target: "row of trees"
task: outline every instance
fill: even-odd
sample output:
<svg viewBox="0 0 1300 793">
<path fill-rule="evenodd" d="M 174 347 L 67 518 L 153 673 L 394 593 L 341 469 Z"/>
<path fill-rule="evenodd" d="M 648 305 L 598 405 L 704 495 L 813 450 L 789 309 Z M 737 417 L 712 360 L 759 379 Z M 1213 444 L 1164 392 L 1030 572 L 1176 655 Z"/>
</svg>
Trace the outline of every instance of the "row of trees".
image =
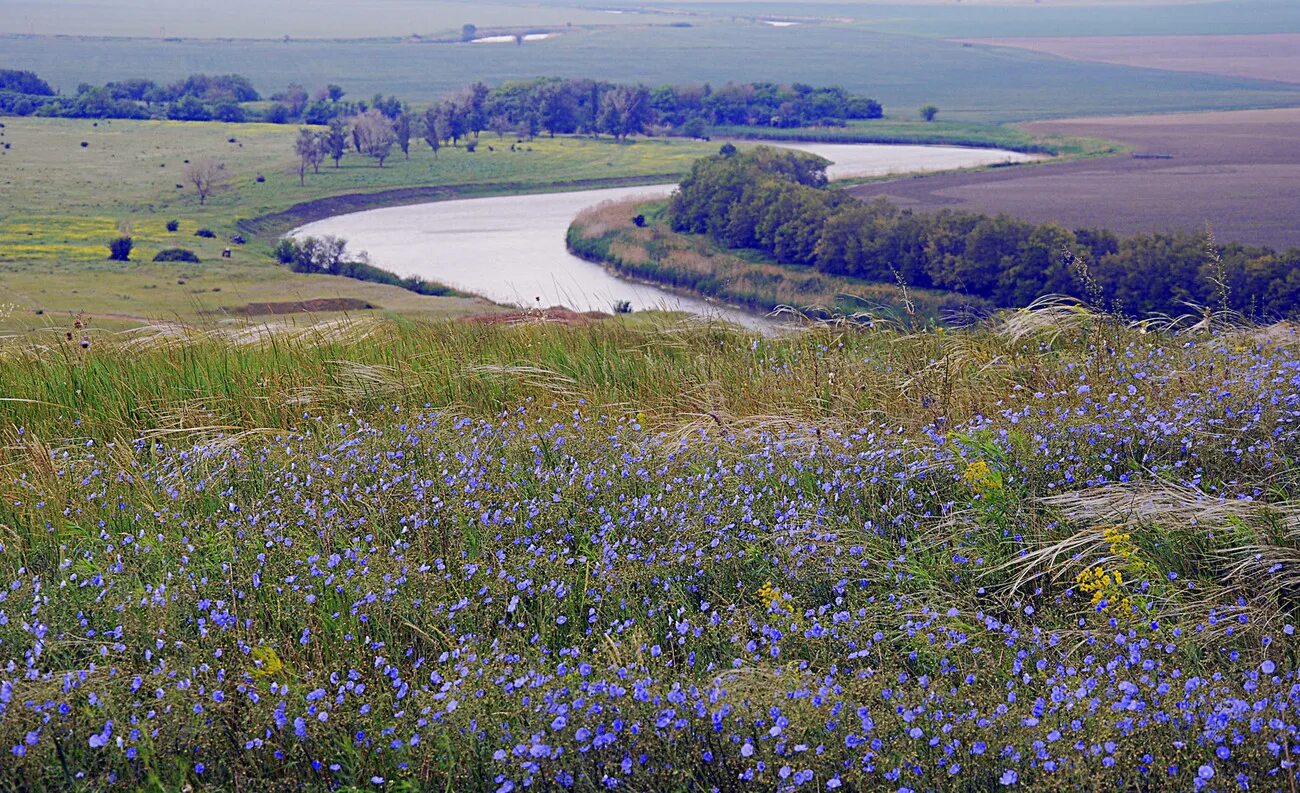
<svg viewBox="0 0 1300 793">
<path fill-rule="evenodd" d="M 0 111 L 20 115 L 99 118 L 168 118 L 182 120 L 209 120 L 242 121 L 248 118 L 242 104 L 259 101 L 261 97 L 248 79 L 239 75 L 194 75 L 165 86 L 144 78 L 112 82 L 99 86 L 84 83 L 78 86 L 75 95 L 63 96 L 51 89 L 48 83 L 29 71 L 0 70 Z"/>
<path fill-rule="evenodd" d="M 724 87 L 663 85 L 653 88 L 582 79 L 547 79 L 506 83 L 492 90 L 477 82 L 449 101 L 463 108 L 470 128 L 487 129 L 495 125 L 516 128 L 525 125 L 548 134 L 605 133 L 621 137 L 649 131 L 705 137 L 711 127 L 740 125 L 778 127 L 841 125 L 848 120 L 881 118 L 884 110 L 876 100 L 850 94 L 840 88 L 817 88 L 806 85 L 781 86 L 773 83 L 729 84 Z"/>
<path fill-rule="evenodd" d="M 768 83 L 730 84 L 721 87 L 664 85 L 653 88 L 582 79 L 538 79 L 491 88 L 478 81 L 432 108 L 449 133 L 441 139 L 455 141 L 490 129 L 500 134 L 608 134 L 620 139 L 645 133 L 707 137 L 712 127 L 744 125 L 784 128 L 844 124 L 847 120 L 880 118 L 884 111 L 877 101 L 833 88 Z M 0 113 L 87 118 L 164 118 L 189 121 L 300 123 L 321 127 L 338 118 L 358 116 L 373 110 L 394 121 L 408 110 L 397 97 L 377 95 L 370 101 L 348 101 L 341 86 L 329 85 L 311 92 L 297 83 L 271 96 L 268 105 L 247 78 L 237 75 L 194 75 L 166 86 L 141 78 L 79 87 L 75 96 L 61 96 L 34 73 L 0 69 Z"/>
<path fill-rule="evenodd" d="M 761 250 L 783 263 L 809 266 L 830 274 L 944 290 L 982 298 L 1004 307 L 1024 306 L 1044 294 L 1067 294 L 1136 314 L 1182 313 L 1188 304 L 1220 306 L 1263 317 L 1295 315 L 1300 308 L 1300 248 L 1278 253 L 1266 248 L 1214 243 L 1206 234 L 1182 232 L 1120 238 L 1111 231 L 1094 229 L 1070 230 L 1054 224 L 1036 224 L 1008 217 L 953 211 L 924 214 L 901 209 L 883 200 L 863 204 L 843 192 L 826 188 L 825 160 L 807 154 L 762 147 L 744 155 L 727 146 L 721 154 L 697 163 L 672 200 L 668 215 L 675 231 L 706 234 L 729 248 Z"/>
<path fill-rule="evenodd" d="M 247 78 L 239 75 L 215 75 L 195 74 L 166 86 L 144 78 L 111 82 L 100 86 L 81 83 L 73 95 L 60 95 L 34 72 L 0 69 L 0 114 L 82 118 L 162 119 L 189 121 L 207 121 L 327 124 L 334 118 L 355 115 L 375 108 L 391 118 L 403 111 L 402 103 L 394 97 L 375 96 L 370 102 L 344 100 L 345 92 L 340 86 L 331 84 L 311 92 L 299 84 L 290 84 L 286 90 L 273 94 L 267 103 Z"/>
<path fill-rule="evenodd" d="M 412 130 L 412 117 L 406 113 L 399 114 L 398 119 L 391 119 L 376 109 L 372 108 L 347 119 L 337 118 L 331 120 L 325 129 L 301 128 L 294 144 L 299 160 L 300 183 L 304 184 L 307 171 L 318 172 L 325 159 L 332 159 L 336 168 L 350 149 L 377 160 L 379 167 L 383 166 L 395 147 L 400 147 L 408 156 Z"/>
</svg>

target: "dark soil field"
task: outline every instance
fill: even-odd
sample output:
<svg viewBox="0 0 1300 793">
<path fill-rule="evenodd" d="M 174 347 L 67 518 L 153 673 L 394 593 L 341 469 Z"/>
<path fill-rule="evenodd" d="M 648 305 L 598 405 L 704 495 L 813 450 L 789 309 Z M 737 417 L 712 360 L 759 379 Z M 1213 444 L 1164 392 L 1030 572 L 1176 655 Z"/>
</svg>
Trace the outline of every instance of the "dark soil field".
<svg viewBox="0 0 1300 793">
<path fill-rule="evenodd" d="M 1038 222 L 1056 222 L 1071 228 L 1104 227 L 1126 234 L 1211 227 L 1219 241 L 1233 241 L 1284 248 L 1300 245 L 1300 118 L 1300 108 L 1289 109 L 1082 119 L 1023 124 L 1026 131 L 1106 138 L 1131 145 L 1132 155 L 1067 163 L 1021 166 L 962 174 L 923 177 L 868 184 L 849 189 L 856 197 L 868 200 L 882 195 L 905 207 L 921 210 L 958 209 L 1007 214 Z"/>
<path fill-rule="evenodd" d="M 1300 84 L 1300 34 L 1292 33 L 1251 35 L 1139 36 L 1078 36 L 968 39 L 973 44 L 1022 49 L 1082 61 L 1089 61 L 1136 67 L 1211 74 Z"/>
</svg>

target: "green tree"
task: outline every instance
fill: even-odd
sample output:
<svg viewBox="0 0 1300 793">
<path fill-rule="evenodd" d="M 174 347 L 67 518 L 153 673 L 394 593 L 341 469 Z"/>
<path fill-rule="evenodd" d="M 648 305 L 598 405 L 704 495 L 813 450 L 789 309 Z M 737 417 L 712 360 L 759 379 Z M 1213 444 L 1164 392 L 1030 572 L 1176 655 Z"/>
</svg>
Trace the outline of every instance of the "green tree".
<svg viewBox="0 0 1300 793">
<path fill-rule="evenodd" d="M 309 128 L 301 128 L 295 143 L 295 150 L 299 158 L 299 165 L 300 185 L 305 185 L 305 175 L 308 168 L 312 168 L 318 174 L 320 165 L 328 153 L 321 134 Z"/>
<path fill-rule="evenodd" d="M 922 119 L 927 122 L 933 122 L 939 111 L 938 107 L 928 104 L 919 109 L 919 114 Z"/>
<path fill-rule="evenodd" d="M 437 107 L 431 107 L 424 113 L 422 126 L 423 138 L 433 151 L 436 158 L 447 135 L 444 125 L 442 110 Z"/>
<path fill-rule="evenodd" d="M 404 110 L 394 121 L 394 127 L 397 144 L 404 154 L 405 159 L 409 160 L 409 152 L 413 129 L 413 120 L 410 112 Z"/>
<path fill-rule="evenodd" d="M 616 140 L 622 142 L 632 135 L 643 132 L 646 124 L 650 120 L 649 93 L 647 88 L 639 86 L 619 86 L 605 93 L 600 100 L 600 111 L 598 121 L 598 129 L 614 136 Z"/>
<path fill-rule="evenodd" d="M 346 122 L 340 118 L 330 120 L 327 131 L 323 135 L 322 142 L 326 153 L 335 163 L 336 169 L 340 167 L 340 162 L 348 148 L 348 131 Z"/>
</svg>

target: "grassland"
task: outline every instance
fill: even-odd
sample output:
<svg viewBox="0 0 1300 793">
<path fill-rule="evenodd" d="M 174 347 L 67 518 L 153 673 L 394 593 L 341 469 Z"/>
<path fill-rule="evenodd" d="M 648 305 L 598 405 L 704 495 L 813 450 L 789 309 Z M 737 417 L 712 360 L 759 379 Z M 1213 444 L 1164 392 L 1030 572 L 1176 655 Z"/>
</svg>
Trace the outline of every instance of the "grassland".
<svg viewBox="0 0 1300 793">
<path fill-rule="evenodd" d="M 474 155 L 461 148 L 445 149 L 436 157 L 421 143 L 406 161 L 399 152 L 382 170 L 370 160 L 344 159 L 342 169 L 327 165 L 300 187 L 292 147 L 295 127 L 109 121 L 6 119 L 0 142 L 11 144 L 0 158 L 0 302 L 13 306 L 3 326 L 15 329 L 45 324 L 48 318 L 81 312 L 133 322 L 162 316 L 195 320 L 202 314 L 255 301 L 339 297 L 357 298 L 402 314 L 432 316 L 487 311 L 482 301 L 419 297 L 403 291 L 328 277 L 294 275 L 270 264 L 268 242 L 296 219 L 311 219 L 311 212 L 284 215 L 245 247 L 230 243 L 242 219 L 253 219 L 332 196 L 366 194 L 374 201 L 397 201 L 390 191 L 437 186 L 442 196 L 554 189 L 618 180 L 665 181 L 682 174 L 696 158 L 714 151 L 714 145 L 681 141 L 642 141 L 630 146 L 579 138 L 537 139 L 515 154 L 488 135 Z M 186 159 L 216 158 L 227 165 L 228 182 L 202 206 L 182 176 Z M 183 246 L 199 252 L 203 265 L 156 265 L 148 262 L 157 249 Z M 139 245 L 130 264 L 107 263 L 107 241 L 127 231 Z M 217 238 L 208 240 L 193 236 L 199 228 L 211 228 Z M 178 233 L 168 233 L 164 225 L 173 218 L 181 222 Z M 233 249 L 232 259 L 220 258 L 225 246 Z M 359 209 L 368 199 L 352 199 Z"/>
<path fill-rule="evenodd" d="M 1074 304 L 1013 313 L 969 332 L 921 333 L 829 327 L 769 340 L 721 327 L 653 326 L 647 317 L 570 327 L 368 322 L 267 334 L 162 327 L 122 336 L 92 329 L 0 347 L 4 467 L 0 467 L 0 784 L 31 790 L 504 790 L 550 787 L 580 790 L 821 789 L 1287 789 L 1298 744 L 1294 509 L 1298 349 L 1294 330 L 1207 323 L 1180 334 L 1138 331 Z"/>
</svg>

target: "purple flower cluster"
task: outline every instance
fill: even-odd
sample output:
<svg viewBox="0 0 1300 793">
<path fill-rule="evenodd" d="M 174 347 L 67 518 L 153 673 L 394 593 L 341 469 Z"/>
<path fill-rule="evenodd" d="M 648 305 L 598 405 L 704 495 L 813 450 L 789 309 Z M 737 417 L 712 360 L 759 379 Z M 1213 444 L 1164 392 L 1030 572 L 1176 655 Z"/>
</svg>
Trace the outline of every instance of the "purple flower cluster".
<svg viewBox="0 0 1300 793">
<path fill-rule="evenodd" d="M 295 431 L 173 448 L 153 443 L 59 451 L 52 480 L 21 479 L 3 505 L 0 598 L 0 736 L 9 755 L 0 777 L 39 786 L 282 786 L 383 788 L 403 783 L 584 789 L 931 789 L 1059 786 L 1282 790 L 1295 783 L 1300 699 L 1291 617 L 1300 598 L 1288 585 L 1297 549 L 1276 512 L 1294 495 L 1300 362 L 1284 348 L 1168 350 L 1169 341 L 1104 353 L 1109 364 L 1070 360 L 991 395 L 982 416 L 961 426 L 879 424 L 848 430 L 777 425 L 660 435 L 627 418 L 519 409 L 490 422 L 395 407 L 332 425 L 308 415 Z M 1213 506 L 1253 504 L 1260 513 L 1190 524 L 1155 511 L 1130 521 L 1132 538 L 1074 545 L 1045 563 L 1039 550 L 1088 530 L 1091 522 L 1044 497 L 1118 487 L 1177 486 Z M 1074 587 L 1073 569 L 1097 565 L 1128 606 L 1092 601 Z"/>
</svg>

